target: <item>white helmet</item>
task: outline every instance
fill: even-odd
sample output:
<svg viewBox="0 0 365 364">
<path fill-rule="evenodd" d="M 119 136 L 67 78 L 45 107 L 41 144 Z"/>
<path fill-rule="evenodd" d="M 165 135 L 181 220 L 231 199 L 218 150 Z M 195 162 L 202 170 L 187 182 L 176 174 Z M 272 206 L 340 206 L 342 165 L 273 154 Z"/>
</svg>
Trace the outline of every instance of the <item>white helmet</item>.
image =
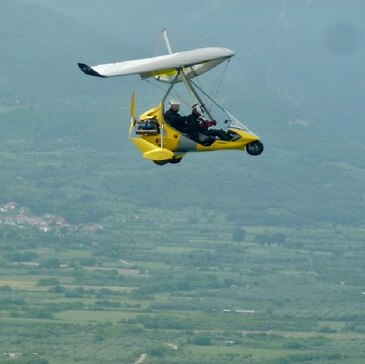
<svg viewBox="0 0 365 364">
<path fill-rule="evenodd" d="M 170 106 L 175 105 L 180 105 L 180 101 L 176 99 L 173 99 L 169 101 L 169 104 Z"/>
</svg>

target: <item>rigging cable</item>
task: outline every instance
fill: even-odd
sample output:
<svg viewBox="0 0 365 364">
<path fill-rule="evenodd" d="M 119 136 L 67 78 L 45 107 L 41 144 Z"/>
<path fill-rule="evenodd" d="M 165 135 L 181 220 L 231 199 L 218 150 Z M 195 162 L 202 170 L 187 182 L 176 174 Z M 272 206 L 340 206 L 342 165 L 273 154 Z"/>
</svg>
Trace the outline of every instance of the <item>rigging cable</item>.
<svg viewBox="0 0 365 364">
<path fill-rule="evenodd" d="M 216 105 L 217 107 L 225 113 L 227 113 L 227 111 L 221 106 L 212 98 L 200 87 L 193 81 L 191 80 L 189 81 L 203 94 L 212 102 L 212 104 Z"/>
<path fill-rule="evenodd" d="M 212 88 L 211 92 L 208 94 L 204 91 L 201 89 L 203 88 L 201 84 L 200 80 L 198 76 L 194 71 L 192 67 L 190 68 L 197 82 L 193 82 L 192 79 L 193 77 L 190 78 L 190 80 L 196 88 L 197 87 L 211 102 L 209 109 L 206 105 L 202 105 L 210 112 L 213 106 L 213 104 L 217 105 L 217 103 L 213 100 L 217 97 L 219 89 L 220 89 L 223 81 L 223 79 L 227 71 L 228 67 L 228 63 L 230 60 L 229 58 L 221 72 Z M 212 97 L 208 95 L 212 93 Z"/>
<path fill-rule="evenodd" d="M 217 80 L 216 83 L 212 89 L 213 90 L 209 93 L 213 96 L 211 96 L 212 99 L 216 99 L 218 94 L 219 89 L 220 90 L 223 80 L 224 77 L 227 71 L 229 62 L 230 62 L 230 59 L 228 59 L 224 66 L 224 67 Z M 211 109 L 213 105 L 213 102 L 210 108 Z M 214 89 L 215 87 L 215 91 Z"/>
<path fill-rule="evenodd" d="M 163 32 L 164 31 L 160 32 L 160 36 L 158 38 L 155 49 L 153 56 L 154 57 L 156 57 L 158 54 L 160 48 L 160 44 L 163 37 Z"/>
</svg>

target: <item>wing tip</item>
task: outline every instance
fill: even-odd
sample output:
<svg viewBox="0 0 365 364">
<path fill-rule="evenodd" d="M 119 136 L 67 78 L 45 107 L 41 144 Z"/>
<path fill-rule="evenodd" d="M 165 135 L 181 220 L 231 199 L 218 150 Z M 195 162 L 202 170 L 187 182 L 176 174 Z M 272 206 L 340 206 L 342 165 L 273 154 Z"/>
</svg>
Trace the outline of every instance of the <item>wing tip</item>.
<svg viewBox="0 0 365 364">
<path fill-rule="evenodd" d="M 104 78 L 107 76 L 104 76 L 99 73 L 92 68 L 85 64 L 81 63 L 77 63 L 81 71 L 88 75 Z"/>
</svg>

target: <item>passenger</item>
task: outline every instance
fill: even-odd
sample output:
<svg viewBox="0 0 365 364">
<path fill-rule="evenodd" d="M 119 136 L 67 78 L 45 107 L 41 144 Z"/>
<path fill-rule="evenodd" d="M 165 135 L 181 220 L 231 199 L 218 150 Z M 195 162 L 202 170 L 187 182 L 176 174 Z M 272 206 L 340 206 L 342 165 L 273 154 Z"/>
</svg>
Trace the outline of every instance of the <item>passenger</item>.
<svg viewBox="0 0 365 364">
<path fill-rule="evenodd" d="M 197 116 L 198 120 L 198 132 L 213 139 L 213 143 L 215 139 L 215 137 L 217 137 L 222 140 L 226 141 L 230 141 L 233 137 L 228 133 L 221 129 L 208 129 L 212 126 L 216 126 L 217 122 L 214 120 L 210 121 L 206 120 L 202 117 L 201 113 L 197 105 L 194 105 L 192 114 Z"/>
</svg>

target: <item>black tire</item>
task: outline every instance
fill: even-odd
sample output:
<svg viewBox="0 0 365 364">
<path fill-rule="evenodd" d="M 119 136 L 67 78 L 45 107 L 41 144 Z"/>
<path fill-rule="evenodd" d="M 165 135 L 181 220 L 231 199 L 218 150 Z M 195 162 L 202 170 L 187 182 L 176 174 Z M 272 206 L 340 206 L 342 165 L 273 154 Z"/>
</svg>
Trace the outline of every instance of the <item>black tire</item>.
<svg viewBox="0 0 365 364">
<path fill-rule="evenodd" d="M 168 161 L 170 160 L 153 160 L 154 163 L 160 166 L 162 166 L 170 162 Z"/>
<path fill-rule="evenodd" d="M 252 142 L 246 145 L 246 150 L 249 155 L 251 155 L 255 156 L 259 155 L 263 152 L 264 148 L 263 142 L 262 144 L 259 140 Z"/>
<path fill-rule="evenodd" d="M 169 160 L 170 163 L 175 164 L 180 163 L 182 160 L 182 158 L 173 158 Z"/>
<path fill-rule="evenodd" d="M 182 160 L 182 158 L 172 158 L 174 159 L 170 159 L 169 162 L 169 163 L 174 164 L 180 163 Z"/>
</svg>

